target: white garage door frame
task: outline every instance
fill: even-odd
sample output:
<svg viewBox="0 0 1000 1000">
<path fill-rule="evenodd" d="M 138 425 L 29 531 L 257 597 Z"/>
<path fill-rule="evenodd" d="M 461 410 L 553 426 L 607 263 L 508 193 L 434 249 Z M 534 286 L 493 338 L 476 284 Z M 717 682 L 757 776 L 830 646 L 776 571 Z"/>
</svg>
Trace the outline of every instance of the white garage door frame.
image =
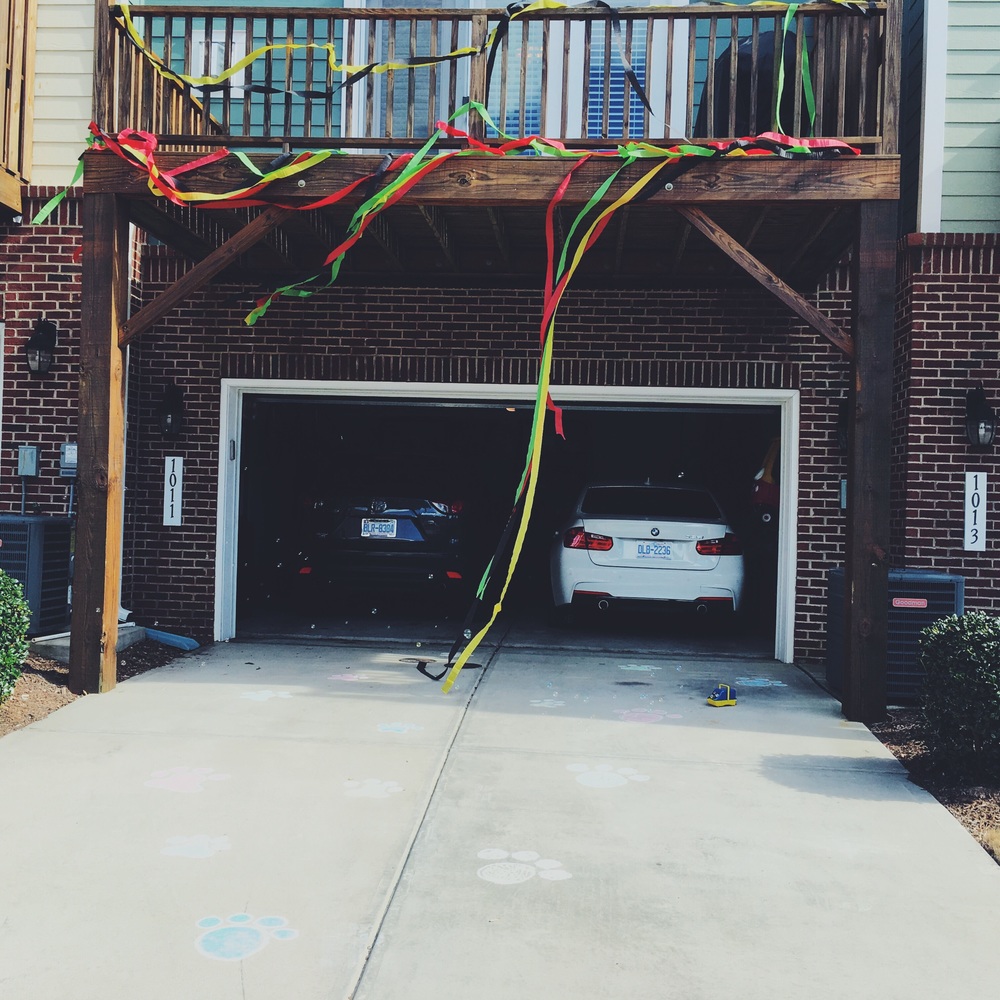
<svg viewBox="0 0 1000 1000">
<path fill-rule="evenodd" d="M 346 397 L 390 400 L 491 402 L 495 403 L 532 401 L 536 392 L 533 387 L 504 385 L 242 379 L 221 380 L 214 635 L 218 642 L 235 637 L 241 437 L 243 406 L 246 396 L 259 394 L 310 397 Z M 799 427 L 799 391 L 786 389 L 742 389 L 551 386 L 553 399 L 564 403 L 756 406 L 775 406 L 780 410 L 781 468 L 775 639 L 775 658 L 783 662 L 794 662 L 794 614 L 796 590 Z"/>
</svg>

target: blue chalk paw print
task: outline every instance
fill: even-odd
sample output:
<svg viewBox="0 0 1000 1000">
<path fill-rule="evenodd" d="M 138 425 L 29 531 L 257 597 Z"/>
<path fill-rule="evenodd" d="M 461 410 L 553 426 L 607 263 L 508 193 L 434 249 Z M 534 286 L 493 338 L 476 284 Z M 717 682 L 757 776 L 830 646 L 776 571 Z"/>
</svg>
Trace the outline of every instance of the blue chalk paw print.
<svg viewBox="0 0 1000 1000">
<path fill-rule="evenodd" d="M 204 932 L 196 939 L 195 946 L 202 955 L 209 958 L 226 961 L 239 961 L 263 949 L 271 940 L 290 940 L 298 935 L 298 931 L 287 927 L 287 920 L 279 915 L 257 918 L 245 913 L 239 913 L 224 919 L 216 916 L 204 917 L 195 925 Z"/>
</svg>

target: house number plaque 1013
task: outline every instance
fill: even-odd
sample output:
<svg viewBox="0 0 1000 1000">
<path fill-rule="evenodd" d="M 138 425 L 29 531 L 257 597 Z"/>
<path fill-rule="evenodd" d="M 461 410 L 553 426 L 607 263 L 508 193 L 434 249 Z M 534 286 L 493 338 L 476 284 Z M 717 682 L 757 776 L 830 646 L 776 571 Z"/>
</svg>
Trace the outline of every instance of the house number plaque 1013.
<svg viewBox="0 0 1000 1000">
<path fill-rule="evenodd" d="M 983 472 L 966 472 L 965 493 L 965 524 L 964 549 L 974 551 L 986 551 L 987 475 Z"/>
<path fill-rule="evenodd" d="M 163 521 L 164 526 L 181 525 L 182 521 L 183 457 L 177 456 L 166 456 L 165 463 Z"/>
</svg>

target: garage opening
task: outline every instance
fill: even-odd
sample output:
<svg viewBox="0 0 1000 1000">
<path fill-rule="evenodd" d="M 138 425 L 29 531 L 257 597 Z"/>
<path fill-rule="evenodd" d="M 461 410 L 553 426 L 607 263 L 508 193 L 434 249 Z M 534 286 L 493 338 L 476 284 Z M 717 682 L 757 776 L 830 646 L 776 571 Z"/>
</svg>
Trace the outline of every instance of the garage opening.
<svg viewBox="0 0 1000 1000">
<path fill-rule="evenodd" d="M 522 473 L 532 417 L 532 403 L 526 399 L 423 400 L 253 393 L 244 394 L 239 436 L 238 565 L 235 579 L 236 633 L 245 636 L 329 634 L 333 622 L 353 635 L 366 629 L 378 635 L 415 620 L 434 624 L 450 640 L 464 616 L 479 579 L 501 536 Z M 506 623 L 558 641 L 559 627 L 553 620 L 549 564 L 551 548 L 583 488 L 592 483 L 688 483 L 711 489 L 742 542 L 746 577 L 741 611 L 724 631 L 748 642 L 747 650 L 773 656 L 778 575 L 777 508 L 762 509 L 754 481 L 771 452 L 765 480 L 780 476 L 774 444 L 780 439 L 782 417 L 780 405 L 754 405 L 571 401 L 563 403 L 565 440 L 550 434 L 546 441 L 532 525 L 504 608 Z M 332 567 L 323 557 L 324 535 L 331 530 L 332 506 L 351 496 L 366 503 L 389 493 L 417 495 L 449 513 L 458 510 L 460 560 L 416 568 L 417 580 L 396 569 L 372 575 L 365 564 Z M 674 633 L 709 644 L 720 635 L 717 622 L 697 621 L 690 608 L 616 607 L 606 622 L 590 615 L 576 628 Z M 429 509 L 413 515 L 429 528 L 448 520 Z M 402 522 L 364 511 L 373 530 L 391 519 L 394 532 Z"/>
</svg>

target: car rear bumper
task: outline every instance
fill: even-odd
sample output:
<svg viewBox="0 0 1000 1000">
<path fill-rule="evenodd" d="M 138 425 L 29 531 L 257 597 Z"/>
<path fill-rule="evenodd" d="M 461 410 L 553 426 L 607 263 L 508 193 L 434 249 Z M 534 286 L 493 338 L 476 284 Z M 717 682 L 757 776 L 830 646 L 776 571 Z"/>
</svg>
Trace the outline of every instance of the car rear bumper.
<svg viewBox="0 0 1000 1000">
<path fill-rule="evenodd" d="M 601 597 L 617 600 L 654 601 L 696 605 L 700 602 L 710 605 L 729 601 L 734 610 L 738 610 L 742 594 L 742 571 L 723 571 L 718 568 L 704 574 L 694 573 L 679 574 L 671 580 L 670 573 L 611 569 L 604 570 L 598 575 L 577 578 L 565 573 L 553 580 L 553 601 L 556 606 L 570 604 L 576 595 L 585 599 Z"/>
<path fill-rule="evenodd" d="M 461 586 L 465 575 L 460 565 L 444 554 L 426 553 L 403 553 L 368 552 L 334 554 L 325 560 L 320 573 L 335 586 L 364 588 L 409 589 Z"/>
</svg>

